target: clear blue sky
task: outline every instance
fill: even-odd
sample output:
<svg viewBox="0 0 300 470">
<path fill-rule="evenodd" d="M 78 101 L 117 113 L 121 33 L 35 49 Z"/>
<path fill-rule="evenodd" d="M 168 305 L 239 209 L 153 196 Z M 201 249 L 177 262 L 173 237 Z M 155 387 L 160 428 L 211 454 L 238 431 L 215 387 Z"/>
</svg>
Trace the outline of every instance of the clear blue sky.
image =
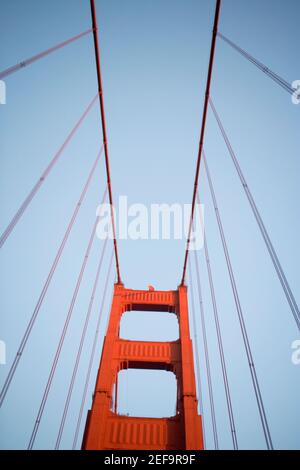
<svg viewBox="0 0 300 470">
<path fill-rule="evenodd" d="M 102 56 L 102 67 L 114 196 L 127 195 L 130 203 L 189 203 L 191 198 L 214 9 L 214 0 L 97 0 Z M 234 147 L 294 292 L 299 303 L 299 120 L 300 106 L 293 105 L 288 94 L 222 42 L 217 43 L 212 96 Z M 299 423 L 300 367 L 291 363 L 291 344 L 299 334 L 214 119 L 209 112 L 207 125 L 206 148 L 222 216 L 273 439 L 276 448 L 300 448 Z M 7 78 L 7 104 L 1 107 L 0 172 L 1 232 L 7 224 L 96 91 L 96 80 L 92 36 L 87 37 Z M 101 143 L 99 111 L 96 105 L 1 252 L 1 321 L 0 338 L 7 344 L 7 366 L 0 366 L 1 383 L 5 378 L 90 167 Z M 81 211 L 4 405 L 0 412 L 0 448 L 25 448 L 28 443 L 57 342 L 68 308 L 97 206 L 102 196 L 105 182 L 105 169 L 102 161 Z M 290 82 L 300 78 L 298 58 L 300 3 L 296 0 L 223 0 L 220 22 L 221 31 Z M 64 0 L 40 1 L 2 0 L 0 21 L 0 70 L 4 69 L 90 27 L 90 10 L 88 0 Z M 214 276 L 240 448 L 265 448 L 224 260 L 206 181 L 202 172 L 200 180 L 201 196 L 205 204 L 206 230 Z M 161 289 L 175 289 L 180 281 L 184 251 L 184 241 L 123 241 L 119 243 L 122 277 L 126 287 L 145 288 L 150 284 Z M 36 448 L 50 448 L 54 446 L 77 348 L 101 247 L 98 240 L 94 246 L 36 442 Z M 159 382 L 144 372 L 142 380 L 134 373 L 122 382 L 125 398 L 119 403 L 122 410 L 139 413 L 142 406 L 141 391 L 135 396 L 131 385 L 146 388 L 144 399 L 148 414 L 172 413 L 174 385 L 172 378 L 158 375 Z M 204 259 L 201 251 L 200 259 L 220 444 L 220 448 L 231 448 L 231 442 Z M 71 447 L 103 285 L 105 268 L 102 275 L 62 442 L 62 449 Z M 168 319 L 144 319 L 142 324 L 132 323 L 129 317 L 122 326 L 123 335 L 139 336 L 161 330 L 172 336 L 176 333 L 176 324 Z M 203 349 L 199 342 L 207 448 L 213 447 Z M 101 347 L 99 342 L 85 410 L 89 408 Z M 196 302 L 198 333 L 200 338 L 199 306 Z M 105 308 L 105 320 L 109 310 L 110 292 Z M 158 382 L 162 392 L 160 401 L 156 391 Z M 102 340 L 105 324 L 103 320 L 100 335 Z"/>
</svg>

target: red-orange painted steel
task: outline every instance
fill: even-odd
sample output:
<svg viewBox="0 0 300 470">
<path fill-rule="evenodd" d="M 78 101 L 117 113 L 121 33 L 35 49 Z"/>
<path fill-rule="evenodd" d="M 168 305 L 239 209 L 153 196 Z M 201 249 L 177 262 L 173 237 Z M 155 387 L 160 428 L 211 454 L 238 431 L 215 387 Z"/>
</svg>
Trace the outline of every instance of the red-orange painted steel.
<svg viewBox="0 0 300 470">
<path fill-rule="evenodd" d="M 178 290 L 174 291 L 137 290 L 127 289 L 120 283 L 115 284 L 109 322 L 104 342 L 100 366 L 96 383 L 92 407 L 88 414 L 82 447 L 86 450 L 137 450 L 141 449 L 154 450 L 203 450 L 203 440 L 201 416 L 197 412 L 197 403 L 192 342 L 189 331 L 187 290 L 186 286 L 179 286 Z M 166 418 L 131 417 L 120 415 L 113 411 L 113 392 L 119 370 L 129 368 L 137 368 L 164 369 L 173 372 L 177 379 L 178 388 L 177 399 L 177 410 L 174 416 Z M 171 342 L 153 342 L 124 340 L 119 338 L 119 326 L 122 314 L 130 310 L 171 312 L 177 315 L 179 323 L 179 340 Z"/>
<path fill-rule="evenodd" d="M 98 88 L 100 108 L 101 120 L 102 127 L 103 145 L 104 149 L 106 170 L 108 191 L 110 207 L 111 216 L 111 220 L 113 235 L 113 240 L 115 255 L 116 269 L 117 273 L 118 283 L 121 283 L 121 279 L 119 263 L 118 249 L 117 242 L 115 221 L 113 207 L 114 209 L 113 201 L 109 158 L 106 125 L 103 91 L 101 70 L 100 61 L 100 51 L 98 37 L 98 30 L 96 12 L 95 0 L 90 0 L 91 11 L 93 31 L 94 43 Z"/>
</svg>

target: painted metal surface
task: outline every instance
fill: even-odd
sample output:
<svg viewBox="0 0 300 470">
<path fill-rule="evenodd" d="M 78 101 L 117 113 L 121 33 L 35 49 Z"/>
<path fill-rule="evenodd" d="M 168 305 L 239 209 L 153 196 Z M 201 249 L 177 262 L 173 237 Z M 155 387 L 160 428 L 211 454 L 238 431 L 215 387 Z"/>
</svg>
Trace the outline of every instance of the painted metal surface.
<svg viewBox="0 0 300 470">
<path fill-rule="evenodd" d="M 178 291 L 159 291 L 151 290 L 147 291 L 127 289 L 121 284 L 116 283 L 107 331 L 104 342 L 101 360 L 94 393 L 92 407 L 88 414 L 82 448 L 88 450 L 141 449 L 174 450 L 198 450 L 203 449 L 203 440 L 201 418 L 197 411 L 197 402 L 192 343 L 189 330 L 187 292 L 186 286 L 179 286 Z M 116 414 L 116 396 L 113 391 L 117 389 L 117 378 L 119 371 L 127 368 L 144 369 L 155 369 L 171 371 L 175 374 L 177 381 L 177 408 L 175 416 L 159 418 L 133 417 Z M 172 312 L 177 316 L 179 323 L 179 340 L 171 342 L 155 342 L 123 340 L 119 338 L 119 327 L 121 318 L 124 312 L 132 310 Z"/>
</svg>

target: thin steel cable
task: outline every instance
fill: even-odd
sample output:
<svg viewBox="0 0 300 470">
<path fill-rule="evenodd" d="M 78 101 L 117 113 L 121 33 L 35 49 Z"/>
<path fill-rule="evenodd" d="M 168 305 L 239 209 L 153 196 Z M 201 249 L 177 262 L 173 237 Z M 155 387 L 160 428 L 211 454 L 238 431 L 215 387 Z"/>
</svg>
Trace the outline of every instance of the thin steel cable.
<svg viewBox="0 0 300 470">
<path fill-rule="evenodd" d="M 290 94 L 294 94 L 296 90 L 292 88 L 290 83 L 289 83 L 281 77 L 251 55 L 218 31 L 217 36 L 220 38 L 238 52 L 258 68 L 280 86 Z"/>
<path fill-rule="evenodd" d="M 85 402 L 91 374 L 97 344 L 102 316 L 107 292 L 108 283 L 111 271 L 113 258 L 114 254 L 113 250 L 110 259 L 109 267 L 105 283 L 101 305 L 97 322 L 91 353 L 89 361 L 85 383 L 79 412 L 77 422 L 73 443 L 72 449 L 75 450 L 76 448 L 79 433 L 84 409 Z"/>
<path fill-rule="evenodd" d="M 88 189 L 102 152 L 102 147 L 94 162 L 75 208 L 65 232 L 45 282 L 38 300 L 21 341 L 12 364 L 0 393 L 0 407 L 1 407 L 8 391 L 22 355 L 36 320 L 51 282 L 63 252 L 68 239 L 77 217 L 79 211 Z"/>
<path fill-rule="evenodd" d="M 226 364 L 221 331 L 219 319 L 218 309 L 216 299 L 214 284 L 207 242 L 206 238 L 206 234 L 204 232 L 204 245 L 206 265 L 207 269 L 212 303 L 217 336 L 218 347 L 221 361 L 221 365 L 222 373 L 224 384 L 227 407 L 229 418 L 232 438 L 234 450 L 238 450 L 238 445 L 234 417 L 232 405 L 230 389 L 229 384 Z"/>
<path fill-rule="evenodd" d="M 58 44 L 53 47 L 49 48 L 44 51 L 33 56 L 20 62 L 15 65 L 8 68 L 0 72 L 0 80 L 14 73 L 40 59 L 50 54 L 55 51 L 64 47 L 76 41 L 86 35 L 87 35 L 93 31 L 91 27 L 91 29 L 89 29 Z"/>
<path fill-rule="evenodd" d="M 86 335 L 87 330 L 89 323 L 94 302 L 95 295 L 98 284 L 99 278 L 104 256 L 105 251 L 108 239 L 106 238 L 104 242 L 98 266 L 94 283 L 90 300 L 83 329 L 78 350 L 68 391 L 65 403 L 62 417 L 59 429 L 56 443 L 55 450 L 58 450 L 60 445 L 63 432 L 67 415 L 72 394 L 77 373 L 83 347 Z"/>
<path fill-rule="evenodd" d="M 89 239 L 88 245 L 86 249 L 82 264 L 77 280 L 63 328 L 53 361 L 46 385 L 37 415 L 33 429 L 28 446 L 28 450 L 32 450 L 36 437 L 43 414 L 44 410 L 49 394 L 56 369 L 67 332 L 74 308 L 77 297 L 81 284 L 85 270 L 92 246 L 94 240 L 99 219 L 99 217 L 97 217 L 93 225 L 92 232 Z M 102 202 L 103 204 L 106 192 L 105 193 Z"/>
<path fill-rule="evenodd" d="M 268 451 L 273 449 L 273 445 L 268 422 L 257 376 L 249 340 L 246 326 L 237 288 L 226 240 L 218 206 L 212 181 L 205 154 L 203 151 L 203 160 L 209 185 L 210 193 L 212 198 L 220 235 L 224 252 L 232 289 L 242 335 L 246 353 L 253 386 L 256 398 L 258 409 Z"/>
<path fill-rule="evenodd" d="M 184 285 L 186 269 L 187 267 L 187 261 L 189 253 L 191 232 L 193 223 L 197 192 L 201 161 L 206 125 L 208 105 L 212 76 L 216 44 L 217 31 L 218 27 L 220 12 L 221 0 L 217 0 L 216 3 L 214 21 L 211 43 L 209 63 L 207 77 L 206 87 L 205 94 L 202 117 L 202 121 L 200 135 L 199 147 L 198 151 L 195 175 L 191 210 L 188 233 L 185 255 L 184 259 L 182 277 L 181 281 L 181 285 Z"/>
<path fill-rule="evenodd" d="M 198 400 L 200 407 L 200 412 L 202 424 L 203 436 L 204 449 L 208 448 L 207 447 L 206 435 L 206 431 L 204 419 L 204 412 L 203 399 L 201 391 L 202 387 L 201 382 L 200 363 L 199 360 L 200 356 L 198 342 L 197 327 L 196 323 L 195 304 L 194 293 L 193 278 L 190 260 L 188 257 L 188 271 L 190 283 L 191 293 L 191 301 L 192 309 L 191 307 L 192 315 L 192 319 L 194 334 L 195 353 L 196 359 L 197 380 L 198 386 Z"/>
<path fill-rule="evenodd" d="M 97 76 L 99 100 L 100 108 L 102 132 L 104 150 L 105 158 L 107 182 L 108 193 L 109 197 L 111 222 L 113 235 L 114 250 L 115 254 L 116 270 L 119 284 L 122 283 L 121 279 L 119 261 L 117 241 L 116 233 L 115 218 L 113 200 L 111 180 L 109 156 L 107 135 L 105 114 L 103 90 L 101 69 L 100 58 L 100 51 L 98 37 L 98 31 L 96 9 L 95 2 L 94 0 L 90 0 L 91 15 L 92 19 L 93 32 L 95 56 Z"/>
<path fill-rule="evenodd" d="M 269 235 L 249 187 L 242 171 L 235 153 L 232 147 L 227 134 L 224 128 L 219 115 L 216 110 L 213 102 L 210 98 L 210 105 L 226 145 L 242 185 L 249 203 L 270 256 L 279 280 L 298 328 L 300 331 L 300 313 L 298 305 L 277 255 L 276 251 L 272 243 Z"/>
<path fill-rule="evenodd" d="M 97 100 L 98 93 L 92 100 L 73 128 L 46 168 L 21 205 L 2 234 L 0 238 L 0 248 L 2 248 L 4 244 L 12 232 L 34 197 L 45 181 L 47 177 L 61 156 L 63 152 L 75 134 L 82 123 Z"/>
<path fill-rule="evenodd" d="M 214 397 L 212 383 L 210 363 L 209 355 L 209 351 L 207 338 L 205 316 L 204 309 L 200 276 L 200 272 L 198 263 L 198 259 L 196 249 L 194 253 L 196 272 L 197 285 L 198 289 L 198 294 L 200 309 L 200 313 L 202 332 L 205 357 L 206 368 L 208 384 L 209 395 L 212 424 L 213 433 L 215 450 L 219 450 L 218 434 L 216 420 L 214 401 Z"/>
</svg>

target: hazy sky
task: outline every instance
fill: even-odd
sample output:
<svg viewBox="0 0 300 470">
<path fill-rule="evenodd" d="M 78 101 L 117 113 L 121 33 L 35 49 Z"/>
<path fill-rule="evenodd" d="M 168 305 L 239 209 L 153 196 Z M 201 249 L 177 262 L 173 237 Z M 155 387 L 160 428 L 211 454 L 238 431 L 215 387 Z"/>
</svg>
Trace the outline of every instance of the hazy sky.
<svg viewBox="0 0 300 470">
<path fill-rule="evenodd" d="M 191 203 L 215 1 L 211 0 L 97 0 L 103 79 L 114 198 L 127 194 L 129 203 Z M 218 40 L 212 86 L 212 96 L 232 143 L 295 295 L 299 303 L 299 119 L 300 107 L 293 104 L 288 94 L 223 42 Z M 213 116 L 209 111 L 205 146 L 217 196 L 275 448 L 300 448 L 299 421 L 300 366 L 293 365 L 291 343 L 300 337 L 268 254 Z M 1 106 L 0 173 L 1 233 L 97 90 L 92 36 L 90 35 L 5 79 L 8 104 Z M 98 106 L 95 106 L 1 251 L 1 320 L 0 339 L 7 343 L 7 366 L 0 365 L 1 384 L 5 379 L 54 257 L 102 139 Z M 68 309 L 96 211 L 104 190 L 106 169 L 102 160 L 81 210 L 0 414 L 1 448 L 23 448 L 27 447 L 59 337 Z M 223 0 L 219 30 L 290 82 L 300 78 L 298 55 L 300 2 L 296 0 Z M 238 438 L 240 448 L 264 448 L 264 441 L 215 218 L 205 176 L 201 171 L 200 191 L 205 207 L 205 220 Z M 91 23 L 88 0 L 2 0 L 0 20 L 0 71 L 89 28 Z M 119 243 L 122 280 L 127 287 L 145 289 L 150 283 L 159 289 L 175 289 L 181 279 L 185 241 L 140 241 L 124 240 Z M 101 241 L 94 244 L 34 448 L 54 448 L 55 442 L 99 257 Z M 128 371 L 120 381 L 120 412 L 171 415 L 174 409 L 175 382 L 171 374 Z M 203 251 L 199 254 L 220 448 L 232 447 Z M 110 245 L 107 252 L 63 437 L 62 448 L 71 448 L 110 252 Z M 176 338 L 176 319 L 165 314 L 140 315 L 142 322 L 128 314 L 122 321 L 122 336 L 150 339 L 160 330 L 162 340 Z M 207 384 L 199 316 L 199 304 L 196 298 L 196 310 L 207 448 L 213 448 Z M 82 425 L 82 433 L 91 399 L 110 302 L 113 283 L 112 275 Z"/>
</svg>

